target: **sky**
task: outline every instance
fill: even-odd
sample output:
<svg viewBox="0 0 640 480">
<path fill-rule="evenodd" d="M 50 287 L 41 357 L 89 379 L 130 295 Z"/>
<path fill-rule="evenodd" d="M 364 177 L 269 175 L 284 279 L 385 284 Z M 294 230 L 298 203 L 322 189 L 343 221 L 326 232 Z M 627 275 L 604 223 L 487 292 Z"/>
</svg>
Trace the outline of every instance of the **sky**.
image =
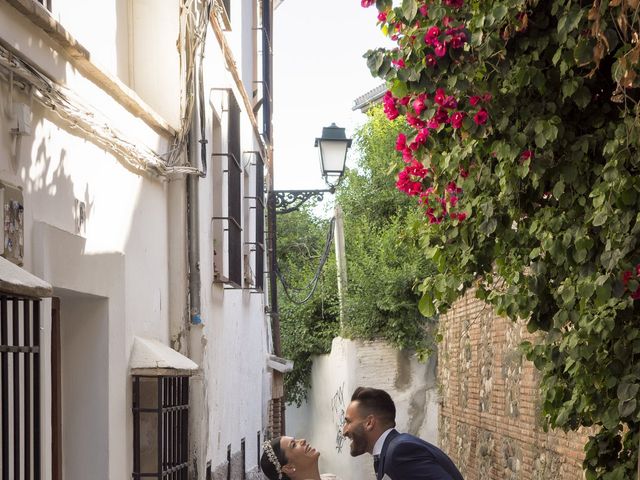
<svg viewBox="0 0 640 480">
<path fill-rule="evenodd" d="M 362 55 L 369 49 L 384 45 L 386 40 L 376 25 L 377 10 L 373 7 L 365 9 L 361 7 L 360 0 L 284 0 L 274 12 L 273 47 L 274 83 L 273 90 L 274 178 L 275 188 L 281 190 L 326 188 L 322 180 L 317 150 L 314 146 L 315 138 L 321 136 L 322 128 L 334 123 L 346 129 L 347 138 L 351 138 L 355 127 L 366 120 L 366 115 L 352 111 L 353 100 L 381 84 L 382 80 L 371 76 Z M 349 157 L 355 153 L 353 147 Z M 353 164 L 352 157 L 347 164 Z"/>
</svg>

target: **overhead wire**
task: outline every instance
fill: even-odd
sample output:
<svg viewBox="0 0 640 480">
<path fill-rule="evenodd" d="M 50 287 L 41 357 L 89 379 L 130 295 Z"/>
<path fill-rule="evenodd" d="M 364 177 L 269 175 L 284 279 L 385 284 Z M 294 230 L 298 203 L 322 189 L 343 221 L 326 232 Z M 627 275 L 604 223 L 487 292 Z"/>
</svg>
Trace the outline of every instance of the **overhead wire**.
<svg viewBox="0 0 640 480">
<path fill-rule="evenodd" d="M 284 292 L 287 298 L 293 303 L 297 305 L 301 305 L 308 302 L 316 291 L 321 274 L 324 266 L 329 257 L 331 249 L 331 244 L 333 240 L 335 224 L 335 216 L 330 221 L 324 248 L 317 268 L 313 277 L 304 288 L 298 290 L 305 290 L 310 289 L 302 301 L 294 298 L 291 291 L 294 290 L 287 282 L 279 268 L 276 260 L 275 264 L 275 272 L 283 287 Z"/>
<path fill-rule="evenodd" d="M 33 99 L 60 118 L 71 129 L 80 131 L 91 138 L 93 142 L 109 150 L 134 171 L 150 173 L 161 176 L 168 176 L 172 174 L 206 174 L 206 163 L 203 163 L 203 172 L 195 166 L 187 165 L 183 159 L 194 108 L 194 100 L 196 61 L 196 53 L 200 50 L 202 60 L 204 53 L 204 43 L 209 16 L 213 0 L 202 0 L 196 16 L 195 0 L 186 0 L 183 4 L 183 12 L 185 16 L 185 69 L 186 75 L 182 97 L 185 101 L 180 129 L 176 135 L 168 152 L 160 155 L 150 148 L 134 141 L 113 125 L 111 121 L 87 103 L 70 89 L 53 81 L 40 69 L 29 62 L 16 56 L 4 46 L 0 44 L 0 77 L 9 81 L 11 90 L 19 82 L 24 90 L 31 90 Z M 205 146 L 202 137 L 200 141 L 203 149 Z M 202 83 L 202 74 L 200 70 L 199 79 Z"/>
</svg>

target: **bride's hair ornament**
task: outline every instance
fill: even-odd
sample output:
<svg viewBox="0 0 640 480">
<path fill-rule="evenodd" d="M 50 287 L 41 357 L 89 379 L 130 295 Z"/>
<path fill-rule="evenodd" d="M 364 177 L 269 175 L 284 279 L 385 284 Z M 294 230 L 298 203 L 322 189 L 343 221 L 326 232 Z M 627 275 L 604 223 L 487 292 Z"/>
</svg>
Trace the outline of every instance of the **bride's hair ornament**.
<svg viewBox="0 0 640 480">
<path fill-rule="evenodd" d="M 274 467 L 278 475 L 278 479 L 282 480 L 282 467 L 272 446 L 268 440 L 263 443 L 263 449 L 266 454 L 269 461 Z"/>
</svg>

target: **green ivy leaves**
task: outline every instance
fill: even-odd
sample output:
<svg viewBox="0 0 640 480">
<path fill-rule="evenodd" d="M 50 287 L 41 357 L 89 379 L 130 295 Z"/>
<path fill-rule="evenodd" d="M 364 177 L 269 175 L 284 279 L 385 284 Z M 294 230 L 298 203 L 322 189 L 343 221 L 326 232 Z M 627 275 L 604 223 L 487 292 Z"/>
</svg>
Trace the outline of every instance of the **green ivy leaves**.
<svg viewBox="0 0 640 480">
<path fill-rule="evenodd" d="M 416 0 L 402 0 L 402 4 L 401 9 L 402 9 L 402 13 L 408 24 L 412 22 L 416 16 L 418 9 L 418 4 Z"/>
<path fill-rule="evenodd" d="M 442 130 L 432 131 L 428 151 L 419 159 L 434 172 L 434 188 L 453 182 L 463 190 L 458 203 L 468 216 L 464 222 L 423 223 L 417 232 L 424 255 L 438 270 L 421 282 L 419 310 L 428 317 L 445 312 L 470 285 L 477 284 L 477 296 L 493 305 L 497 312 L 513 318 L 527 318 L 529 331 L 541 331 L 539 343 L 526 345 L 527 356 L 542 371 L 542 413 L 550 426 L 568 429 L 596 425 L 596 433 L 586 446 L 585 467 L 588 479 L 630 478 L 635 469 L 640 431 L 640 409 L 636 399 L 640 382 L 640 301 L 631 297 L 637 289 L 636 267 L 640 262 L 640 79 L 640 47 L 633 43 L 640 33 L 640 20 L 627 2 L 580 2 L 576 0 L 466 2 L 461 10 L 452 9 L 440 0 L 429 2 L 429 17 L 423 20 L 415 1 L 405 0 L 393 10 L 394 22 L 403 22 L 397 51 L 369 55 L 371 71 L 386 79 L 395 98 L 424 94 L 431 96 L 440 87 L 464 106 L 470 97 L 489 93 L 492 99 L 486 106 L 491 121 L 477 129 L 468 117 L 460 132 L 442 136 Z M 462 52 L 444 56 L 436 68 L 426 69 L 420 39 L 447 16 L 464 21 L 470 41 Z M 405 68 L 386 67 L 385 54 L 404 59 Z M 424 121 L 436 112 L 427 110 Z M 461 169 L 469 175 L 461 179 Z"/>
</svg>

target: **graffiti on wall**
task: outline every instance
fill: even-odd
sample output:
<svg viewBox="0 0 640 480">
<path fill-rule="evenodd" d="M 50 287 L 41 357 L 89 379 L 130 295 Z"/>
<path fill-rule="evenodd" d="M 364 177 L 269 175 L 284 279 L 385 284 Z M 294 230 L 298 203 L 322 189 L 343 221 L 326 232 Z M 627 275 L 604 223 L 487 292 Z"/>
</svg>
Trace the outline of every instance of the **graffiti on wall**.
<svg viewBox="0 0 640 480">
<path fill-rule="evenodd" d="M 345 438 L 342 434 L 343 428 L 345 421 L 345 412 L 344 389 L 344 382 L 336 391 L 330 401 L 330 402 L 334 425 L 336 426 L 336 451 L 341 454 Z"/>
</svg>

